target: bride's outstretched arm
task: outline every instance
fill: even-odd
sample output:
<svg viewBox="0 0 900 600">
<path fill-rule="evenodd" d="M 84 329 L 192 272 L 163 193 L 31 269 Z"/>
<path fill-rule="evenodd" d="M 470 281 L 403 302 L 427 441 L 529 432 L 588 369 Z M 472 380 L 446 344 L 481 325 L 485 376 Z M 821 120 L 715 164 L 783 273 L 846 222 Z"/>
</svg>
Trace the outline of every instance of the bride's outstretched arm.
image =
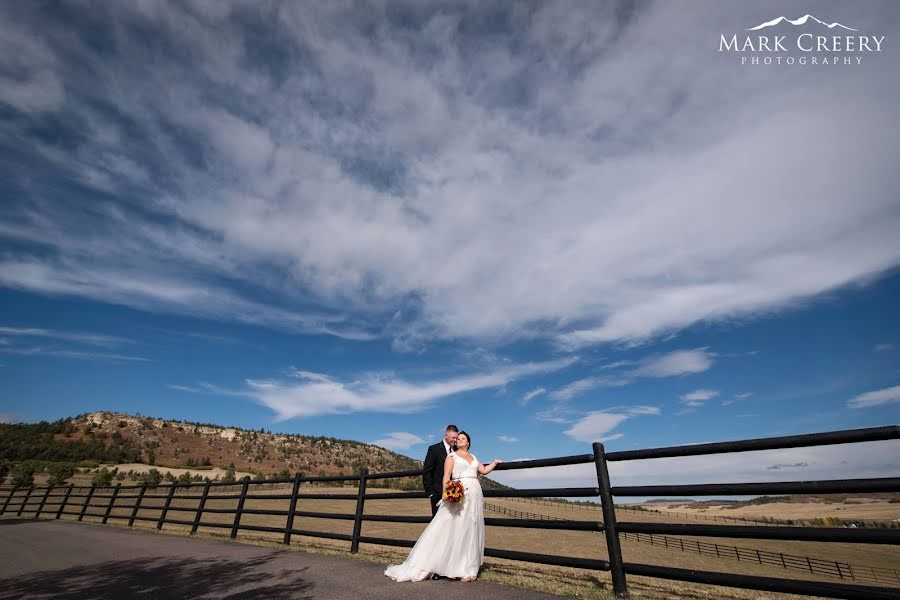
<svg viewBox="0 0 900 600">
<path fill-rule="evenodd" d="M 445 460 L 444 467 L 444 473 L 442 479 L 442 499 L 444 496 L 444 491 L 451 477 L 453 468 L 454 460 L 452 455 L 448 455 Z"/>
<path fill-rule="evenodd" d="M 486 475 L 493 471 L 496 466 L 504 461 L 496 459 L 490 463 L 483 465 L 479 464 L 478 468 L 479 474 Z"/>
</svg>

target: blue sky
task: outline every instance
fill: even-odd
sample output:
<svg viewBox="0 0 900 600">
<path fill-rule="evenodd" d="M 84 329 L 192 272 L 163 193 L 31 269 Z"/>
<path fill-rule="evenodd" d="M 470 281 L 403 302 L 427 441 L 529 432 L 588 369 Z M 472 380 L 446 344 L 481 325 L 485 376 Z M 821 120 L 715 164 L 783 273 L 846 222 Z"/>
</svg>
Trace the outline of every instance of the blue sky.
<svg viewBox="0 0 900 600">
<path fill-rule="evenodd" d="M 577 9 L 569 3 L 467 4 L 107 3 L 5 4 L 0 12 L 0 419 L 33 421 L 106 410 L 362 440 L 420 458 L 449 421 L 470 431 L 479 458 L 524 458 L 588 452 L 591 439 L 619 449 L 895 424 L 900 420 L 900 183 L 895 39 L 900 15 L 895 3 L 598 3 Z M 750 66 L 717 49 L 720 34 L 738 33 L 783 13 L 793 19 L 808 12 L 887 39 L 882 50 L 851 66 Z M 897 444 L 879 442 L 846 452 L 805 450 L 679 463 L 696 481 L 724 471 L 744 479 L 897 474 Z M 620 478 L 663 480 L 671 463 L 619 472 Z M 584 473 L 563 469 L 555 478 L 568 481 Z"/>
</svg>

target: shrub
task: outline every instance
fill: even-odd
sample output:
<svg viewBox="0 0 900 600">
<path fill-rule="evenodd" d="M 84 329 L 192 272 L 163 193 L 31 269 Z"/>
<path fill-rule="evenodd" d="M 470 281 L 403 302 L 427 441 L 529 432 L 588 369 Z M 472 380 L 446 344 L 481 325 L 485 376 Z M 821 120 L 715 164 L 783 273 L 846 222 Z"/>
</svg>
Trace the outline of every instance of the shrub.
<svg viewBox="0 0 900 600">
<path fill-rule="evenodd" d="M 110 470 L 103 466 L 95 475 L 92 479 L 92 484 L 99 486 L 107 486 L 111 485 L 113 478 L 117 474 L 117 469 Z"/>
<path fill-rule="evenodd" d="M 73 477 L 75 473 L 75 467 L 70 463 L 57 463 L 47 468 L 50 475 L 48 482 L 49 485 L 61 485 L 65 484 L 67 479 Z"/>
<path fill-rule="evenodd" d="M 12 480 L 11 479 L 12 484 L 21 487 L 28 487 L 34 485 L 34 467 L 25 463 L 21 463 L 12 468 L 11 472 Z"/>
<path fill-rule="evenodd" d="M 140 475 L 139 480 L 148 484 L 156 486 L 160 484 L 162 480 L 162 475 L 156 468 L 150 470 L 146 473 Z"/>
</svg>

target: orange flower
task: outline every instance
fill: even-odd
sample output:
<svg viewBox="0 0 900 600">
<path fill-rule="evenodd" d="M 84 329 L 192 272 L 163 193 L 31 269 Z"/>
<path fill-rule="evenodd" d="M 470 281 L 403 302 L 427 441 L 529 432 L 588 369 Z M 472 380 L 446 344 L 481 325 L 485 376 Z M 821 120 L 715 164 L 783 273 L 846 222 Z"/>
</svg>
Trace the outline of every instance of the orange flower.
<svg viewBox="0 0 900 600">
<path fill-rule="evenodd" d="M 446 485 L 444 493 L 444 499 L 449 502 L 454 503 L 462 502 L 464 498 L 464 486 L 457 480 L 451 480 Z"/>
</svg>

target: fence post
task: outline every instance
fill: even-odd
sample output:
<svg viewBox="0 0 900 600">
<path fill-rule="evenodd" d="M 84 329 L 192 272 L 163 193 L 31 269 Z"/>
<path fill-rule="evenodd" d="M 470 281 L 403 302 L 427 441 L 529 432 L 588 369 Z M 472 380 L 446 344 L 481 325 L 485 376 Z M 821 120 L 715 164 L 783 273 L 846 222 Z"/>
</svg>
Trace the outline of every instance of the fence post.
<svg viewBox="0 0 900 600">
<path fill-rule="evenodd" d="M 235 515 L 233 525 L 230 536 L 233 540 L 237 537 L 243 509 L 249 486 L 250 480 L 249 476 L 244 476 L 242 489 Z"/>
<path fill-rule="evenodd" d="M 128 527 L 132 527 L 136 518 L 146 491 L 148 485 L 146 481 L 143 481 L 140 490 L 128 522 Z"/>
<path fill-rule="evenodd" d="M 106 511 L 102 520 L 102 524 L 106 524 L 110 515 L 117 496 L 120 490 L 121 483 L 117 483 L 110 498 Z"/>
<path fill-rule="evenodd" d="M 17 516 L 21 516 L 28 500 L 29 500 L 34 489 L 33 485 L 28 488 L 28 491 L 22 503 L 21 504 L 17 513 Z"/>
<path fill-rule="evenodd" d="M 614 593 L 617 597 L 625 598 L 629 596 L 625 576 L 621 549 L 616 522 L 616 516 L 604 446 L 596 441 L 593 445 L 593 452 L 603 514 L 604 527 L 607 544 L 610 568 Z"/>
<path fill-rule="evenodd" d="M 43 510 L 50 492 L 53 486 L 48 485 L 47 489 L 41 501 L 36 514 L 34 518 L 38 519 Z"/>
<path fill-rule="evenodd" d="M 291 537 L 291 531 L 293 527 L 295 512 L 297 503 L 302 474 L 297 472 L 294 479 L 291 497 L 287 519 L 284 535 L 283 542 L 284 545 L 290 545 Z"/>
<path fill-rule="evenodd" d="M 3 506 L 0 510 L 0 515 L 4 514 L 12 498 L 16 492 L 18 487 L 17 485 L 13 485 L 10 490 L 9 494 L 6 498 Z"/>
<path fill-rule="evenodd" d="M 156 529 L 161 530 L 163 526 L 168 511 L 176 488 L 178 483 L 172 482 L 170 485 L 169 491 L 167 495 L 157 523 Z"/>
<path fill-rule="evenodd" d="M 73 488 L 75 484 L 70 484 L 67 488 L 62 501 L 59 506 L 56 514 L 55 519 L 59 520 L 63 513 Z"/>
<path fill-rule="evenodd" d="M 195 534 L 200 524 L 201 518 L 212 482 L 208 479 L 204 486 L 202 494 L 194 520 L 192 525 L 191 534 Z"/>
<path fill-rule="evenodd" d="M 81 510 L 77 519 L 80 523 L 82 521 L 88 506 L 96 488 L 96 484 L 92 484 L 82 504 Z"/>
<path fill-rule="evenodd" d="M 361 531 L 362 521 L 367 483 L 368 470 L 366 466 L 361 466 L 359 472 L 359 484 L 358 493 L 351 547 L 350 553 L 358 553 L 359 539 Z"/>
</svg>

